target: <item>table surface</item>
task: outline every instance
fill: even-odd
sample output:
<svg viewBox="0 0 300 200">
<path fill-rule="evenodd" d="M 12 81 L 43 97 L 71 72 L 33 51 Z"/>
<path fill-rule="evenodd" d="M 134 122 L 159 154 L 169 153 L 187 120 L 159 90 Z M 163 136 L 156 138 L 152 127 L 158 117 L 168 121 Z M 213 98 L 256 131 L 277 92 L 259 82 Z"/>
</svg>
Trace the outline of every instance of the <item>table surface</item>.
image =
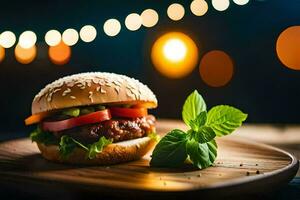
<svg viewBox="0 0 300 200">
<path fill-rule="evenodd" d="M 233 133 L 236 137 L 240 137 L 259 142 L 271 145 L 285 150 L 295 155 L 300 160 L 300 125 L 293 125 L 255 124 L 246 124 Z M 287 197 L 290 199 L 299 199 L 300 195 L 300 169 L 295 178 L 290 183 L 287 187 L 282 189 L 276 196 L 277 199 L 286 199 Z M 185 125 L 178 121 L 178 123 L 175 123 L 177 127 L 174 127 L 175 120 L 161 120 L 165 125 L 166 131 L 172 129 L 177 128 L 186 129 Z M 28 135 L 27 133 L 2 133 L 0 136 L 0 141 L 7 140 L 14 138 L 19 138 Z"/>
</svg>

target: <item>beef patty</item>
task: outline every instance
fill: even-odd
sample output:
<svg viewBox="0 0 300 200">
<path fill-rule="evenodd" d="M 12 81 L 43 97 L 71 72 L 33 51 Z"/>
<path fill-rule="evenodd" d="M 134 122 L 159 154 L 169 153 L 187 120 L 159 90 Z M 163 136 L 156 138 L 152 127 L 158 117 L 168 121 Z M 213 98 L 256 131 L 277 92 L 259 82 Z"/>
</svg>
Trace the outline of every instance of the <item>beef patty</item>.
<svg viewBox="0 0 300 200">
<path fill-rule="evenodd" d="M 92 124 L 86 125 L 66 130 L 62 131 L 54 132 L 55 138 L 59 138 L 64 135 L 70 136 L 79 141 L 83 143 L 92 143 L 98 141 L 100 137 L 104 136 L 108 139 L 113 139 L 113 142 L 117 142 L 127 140 L 144 137 L 149 133 L 155 132 L 155 118 L 152 114 L 144 117 L 132 119 L 113 119 L 101 122 L 102 123 Z"/>
</svg>

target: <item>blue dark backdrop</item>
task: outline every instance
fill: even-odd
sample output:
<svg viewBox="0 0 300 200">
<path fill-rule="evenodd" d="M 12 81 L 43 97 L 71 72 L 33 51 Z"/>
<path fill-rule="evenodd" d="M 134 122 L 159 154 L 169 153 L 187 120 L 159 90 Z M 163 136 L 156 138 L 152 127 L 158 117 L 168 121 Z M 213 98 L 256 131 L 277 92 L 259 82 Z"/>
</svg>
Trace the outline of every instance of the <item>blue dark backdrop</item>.
<svg viewBox="0 0 300 200">
<path fill-rule="evenodd" d="M 236 106 L 249 114 L 248 122 L 265 123 L 299 123 L 300 99 L 299 91 L 300 81 L 300 72 L 291 70 L 283 66 L 277 58 L 275 48 L 277 36 L 287 27 L 300 24 L 300 0 L 273 0 L 259 1 L 251 0 L 246 6 L 237 6 L 232 1 L 229 9 L 224 12 L 219 12 L 213 9 L 209 0 L 209 11 L 204 17 L 196 17 L 189 10 L 190 1 L 176 1 L 183 4 L 187 10 L 183 20 L 176 22 L 172 21 L 167 17 L 166 10 L 168 6 L 175 1 L 128 1 L 124 0 L 96 1 L 63 1 L 53 0 L 48 2 L 42 1 L 10 1 L 6 3 L 1 2 L 0 11 L 0 31 L 11 30 L 18 35 L 25 30 L 34 30 L 38 36 L 38 57 L 29 65 L 21 65 L 14 59 L 13 48 L 7 50 L 5 59 L 0 65 L 0 86 L 1 96 L 0 101 L 1 109 L 0 122 L 1 130 L 24 130 L 23 119 L 30 114 L 31 102 L 34 96 L 45 84 L 65 75 L 79 72 L 92 71 L 105 71 L 126 74 L 136 78 L 147 84 L 156 93 L 159 100 L 159 106 L 154 112 L 159 118 L 180 118 L 181 106 L 186 96 L 194 89 L 198 89 L 205 98 L 209 107 L 218 104 L 228 104 Z M 153 42 L 162 34 L 170 31 L 180 31 L 189 35 L 199 47 L 200 57 L 205 53 L 211 50 L 218 49 L 226 51 L 234 60 L 235 68 L 235 74 L 230 83 L 224 87 L 218 88 L 212 88 L 206 85 L 200 78 L 197 66 L 191 74 L 182 79 L 172 80 L 160 75 L 153 67 L 150 60 L 150 52 Z M 43 40 L 46 31 L 54 28 L 62 31 L 71 27 L 79 30 L 84 24 L 92 24 L 97 28 L 98 34 L 96 39 L 91 43 L 78 42 L 72 49 L 71 61 L 63 66 L 56 66 L 47 59 L 47 47 Z M 160 17 L 157 26 L 148 29 L 142 28 L 134 32 L 127 30 L 124 26 L 124 19 L 131 12 L 141 13 L 145 8 L 152 8 L 158 11 Z M 122 23 L 122 29 L 119 35 L 111 38 L 105 35 L 102 28 L 104 21 L 109 18 L 118 18 Z"/>
</svg>

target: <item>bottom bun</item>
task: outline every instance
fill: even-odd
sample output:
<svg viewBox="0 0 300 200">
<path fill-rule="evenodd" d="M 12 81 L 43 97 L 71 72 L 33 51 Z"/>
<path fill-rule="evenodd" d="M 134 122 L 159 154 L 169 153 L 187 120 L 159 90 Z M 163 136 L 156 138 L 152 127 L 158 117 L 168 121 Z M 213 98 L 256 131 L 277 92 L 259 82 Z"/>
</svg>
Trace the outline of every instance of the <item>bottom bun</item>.
<svg viewBox="0 0 300 200">
<path fill-rule="evenodd" d="M 108 145 L 104 148 L 102 152 L 98 153 L 94 159 L 87 158 L 86 153 L 87 153 L 84 149 L 80 148 L 76 148 L 67 158 L 61 158 L 59 151 L 59 147 L 56 145 L 46 145 L 42 143 L 37 143 L 39 149 L 40 149 L 42 156 L 48 160 L 63 163 L 75 164 L 94 165 L 108 165 L 126 162 L 139 159 L 145 155 L 154 145 L 156 142 L 148 137 L 141 138 L 115 143 Z"/>
</svg>

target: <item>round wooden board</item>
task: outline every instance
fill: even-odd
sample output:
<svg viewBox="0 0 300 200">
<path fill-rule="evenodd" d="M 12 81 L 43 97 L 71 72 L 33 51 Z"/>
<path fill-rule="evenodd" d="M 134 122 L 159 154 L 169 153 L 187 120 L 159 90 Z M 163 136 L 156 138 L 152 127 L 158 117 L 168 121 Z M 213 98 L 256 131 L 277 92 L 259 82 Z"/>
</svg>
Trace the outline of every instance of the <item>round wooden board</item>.
<svg viewBox="0 0 300 200">
<path fill-rule="evenodd" d="M 37 148 L 29 139 L 21 139 L 8 141 L 0 144 L 0 175 L 1 183 L 9 184 L 19 188 L 29 190 L 38 186 L 41 191 L 44 185 L 48 192 L 52 188 L 63 188 L 69 191 L 86 191 L 104 194 L 110 196 L 135 196 L 139 195 L 148 196 L 155 196 L 174 195 L 178 196 L 197 195 L 208 196 L 212 197 L 227 196 L 273 190 L 289 182 L 294 176 L 298 169 L 298 162 L 296 158 L 284 151 L 265 145 L 253 142 L 243 140 L 235 136 L 228 136 L 217 140 L 218 146 L 218 157 L 213 166 L 203 170 L 198 170 L 190 166 L 180 169 L 167 169 L 149 168 L 150 153 L 140 160 L 113 166 L 78 166 L 57 164 L 45 160 L 41 157 Z M 164 133 L 172 128 L 183 126 L 177 122 L 167 121 L 158 122 L 158 131 Z"/>
</svg>

